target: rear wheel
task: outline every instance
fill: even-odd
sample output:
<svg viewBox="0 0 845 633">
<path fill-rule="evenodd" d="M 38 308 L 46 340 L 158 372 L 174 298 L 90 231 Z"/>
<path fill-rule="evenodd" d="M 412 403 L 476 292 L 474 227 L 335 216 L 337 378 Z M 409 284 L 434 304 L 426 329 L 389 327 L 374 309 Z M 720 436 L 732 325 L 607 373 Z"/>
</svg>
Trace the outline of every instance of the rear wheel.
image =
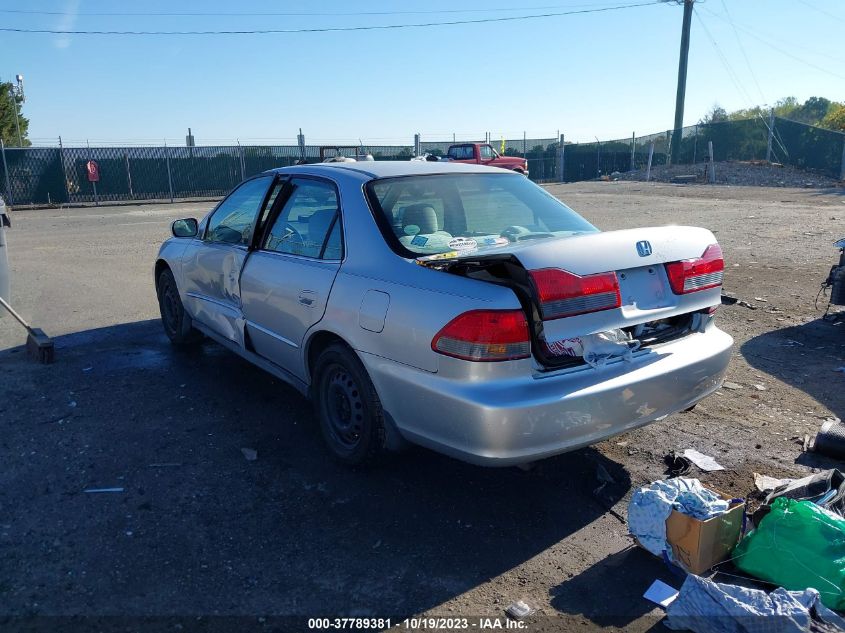
<svg viewBox="0 0 845 633">
<path fill-rule="evenodd" d="M 165 332 L 173 344 L 179 346 L 188 346 L 197 343 L 201 338 L 200 333 L 193 329 L 190 317 L 186 314 L 172 272 L 166 268 L 159 276 L 157 284 L 157 291 L 162 322 Z"/>
<path fill-rule="evenodd" d="M 338 460 L 349 465 L 358 465 L 373 461 L 384 451 L 386 439 L 382 406 L 374 387 L 365 369 L 355 354 L 343 344 L 332 344 L 320 354 L 315 365 L 313 397 L 322 435 L 329 449 Z"/>
</svg>

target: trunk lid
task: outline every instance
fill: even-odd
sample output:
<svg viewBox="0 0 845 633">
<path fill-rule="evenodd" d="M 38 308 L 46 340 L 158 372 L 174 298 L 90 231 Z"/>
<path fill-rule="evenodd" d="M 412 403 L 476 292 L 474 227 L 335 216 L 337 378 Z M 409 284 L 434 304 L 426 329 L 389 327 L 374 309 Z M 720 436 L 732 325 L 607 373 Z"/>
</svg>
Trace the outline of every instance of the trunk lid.
<svg viewBox="0 0 845 633">
<path fill-rule="evenodd" d="M 463 273 L 487 266 L 489 271 L 495 262 L 510 262 L 497 282 L 511 285 L 522 300 L 539 341 L 549 345 L 600 332 L 632 327 L 706 309 L 720 303 L 721 289 L 718 285 L 686 294 L 677 294 L 673 291 L 665 264 L 700 258 L 710 246 L 718 242 L 708 229 L 684 226 L 666 226 L 591 233 L 562 238 L 548 238 L 527 240 L 506 245 L 486 247 L 469 252 L 459 252 L 455 257 L 438 262 L 444 267 L 455 272 Z M 556 318 L 541 319 L 542 308 L 538 289 L 531 277 L 532 273 L 556 268 L 582 277 L 615 272 L 619 290 L 619 306 Z M 587 301 L 582 308 L 589 310 L 593 305 Z"/>
</svg>

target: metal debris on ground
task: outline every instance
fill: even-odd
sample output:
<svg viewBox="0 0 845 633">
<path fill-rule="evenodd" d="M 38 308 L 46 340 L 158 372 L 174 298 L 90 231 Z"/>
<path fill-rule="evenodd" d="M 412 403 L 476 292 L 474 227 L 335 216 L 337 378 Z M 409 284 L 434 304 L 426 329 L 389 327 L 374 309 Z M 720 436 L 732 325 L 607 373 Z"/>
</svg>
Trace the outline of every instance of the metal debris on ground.
<svg viewBox="0 0 845 633">
<path fill-rule="evenodd" d="M 753 386 L 756 390 L 761 391 L 765 391 L 767 388 L 762 384 L 754 384 Z"/>
<path fill-rule="evenodd" d="M 779 479 L 754 472 L 753 475 L 756 489 L 764 493 L 769 492 L 781 486 L 792 482 L 792 479 Z"/>
<path fill-rule="evenodd" d="M 737 305 L 753 310 L 757 310 L 758 308 L 757 306 L 748 302 L 743 300 L 738 300 Z"/>
<path fill-rule="evenodd" d="M 530 615 L 534 612 L 534 609 L 521 599 L 511 604 L 505 609 L 505 613 L 511 618 L 515 620 L 520 620 Z"/>
<path fill-rule="evenodd" d="M 664 461 L 667 467 L 666 474 L 672 477 L 678 477 L 688 474 L 692 467 L 692 462 L 684 456 L 673 450 L 664 456 Z"/>
<path fill-rule="evenodd" d="M 257 461 L 257 452 L 255 449 L 247 448 L 241 448 L 241 452 L 247 461 Z"/>
<path fill-rule="evenodd" d="M 602 464 L 596 464 L 596 474 L 597 480 L 601 483 L 598 487 L 593 490 L 593 494 L 597 495 L 605 488 L 607 484 L 611 483 L 615 483 L 615 481 Z"/>
<path fill-rule="evenodd" d="M 722 388 L 730 390 L 738 390 L 743 388 L 743 386 L 737 383 L 728 381 L 726 381 L 721 384 Z"/>
<path fill-rule="evenodd" d="M 112 488 L 90 488 L 83 491 L 85 493 L 120 493 L 124 492 L 124 487 L 114 487 Z"/>
<path fill-rule="evenodd" d="M 815 438 L 813 447 L 813 451 L 836 459 L 845 459 L 845 425 L 833 419 L 829 419 L 822 423 L 820 429 Z"/>
<path fill-rule="evenodd" d="M 693 449 L 686 449 L 683 454 L 684 457 L 688 459 L 700 469 L 707 472 L 724 470 L 724 467 L 717 463 L 713 457 L 708 456 Z"/>
</svg>

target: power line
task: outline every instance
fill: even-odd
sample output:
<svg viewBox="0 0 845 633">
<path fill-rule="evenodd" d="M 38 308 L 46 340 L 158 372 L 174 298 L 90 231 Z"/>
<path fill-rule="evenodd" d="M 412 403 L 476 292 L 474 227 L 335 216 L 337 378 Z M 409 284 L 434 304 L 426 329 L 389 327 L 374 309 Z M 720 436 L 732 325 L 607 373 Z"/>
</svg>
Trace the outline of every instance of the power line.
<svg viewBox="0 0 845 633">
<path fill-rule="evenodd" d="M 805 0 L 797 0 L 802 4 L 815 11 L 839 21 L 845 21 L 845 18 L 836 15 L 825 10 L 815 6 L 811 4 Z"/>
<path fill-rule="evenodd" d="M 548 5 L 528 7 L 511 7 L 471 9 L 409 10 L 383 11 L 323 12 L 243 12 L 239 11 L 205 12 L 126 12 L 119 11 L 109 12 L 79 12 L 18 9 L 0 9 L 0 13 L 28 15 L 68 16 L 91 17 L 157 17 L 161 16 L 172 17 L 270 17 L 274 16 L 295 17 L 371 16 L 447 14 L 490 13 L 501 12 L 528 11 L 571 8 L 586 8 L 612 4 L 608 2 L 589 3 L 570 5 Z"/>
<path fill-rule="evenodd" d="M 63 35 L 251 35 L 338 32 L 399 29 L 504 22 L 606 12 L 660 4 L 660 0 L 653 0 L 648 2 L 588 9 L 516 16 L 435 22 L 343 27 L 333 27 L 282 29 L 219 30 L 185 31 L 134 31 L 112 30 L 71 30 L 0 27 L 0 32 L 29 33 Z"/>
<path fill-rule="evenodd" d="M 748 36 L 756 40 L 790 58 L 798 62 L 830 75 L 841 79 L 845 79 L 845 75 L 841 75 L 822 66 L 815 64 L 797 56 L 786 50 L 757 35 L 753 30 L 737 24 L 735 26 L 745 33 Z M 706 12 L 718 19 L 724 20 L 724 17 L 710 11 Z"/>
<path fill-rule="evenodd" d="M 696 9 L 695 14 L 698 21 L 716 51 L 732 82 L 737 90 L 744 98 L 750 110 L 753 110 L 754 106 L 753 101 L 750 97 L 749 93 L 745 90 L 739 77 L 733 70 L 727 58 L 722 51 L 714 37 L 709 30 Z M 756 115 L 776 141 L 783 151 L 785 156 L 789 155 L 788 151 L 777 135 L 773 134 L 773 130 L 769 123 L 758 110 Z"/>
<path fill-rule="evenodd" d="M 745 49 L 729 11 L 725 0 L 720 0 L 726 16 L 731 26 L 738 45 L 759 95 L 764 103 L 767 101 L 758 81 Z"/>
</svg>

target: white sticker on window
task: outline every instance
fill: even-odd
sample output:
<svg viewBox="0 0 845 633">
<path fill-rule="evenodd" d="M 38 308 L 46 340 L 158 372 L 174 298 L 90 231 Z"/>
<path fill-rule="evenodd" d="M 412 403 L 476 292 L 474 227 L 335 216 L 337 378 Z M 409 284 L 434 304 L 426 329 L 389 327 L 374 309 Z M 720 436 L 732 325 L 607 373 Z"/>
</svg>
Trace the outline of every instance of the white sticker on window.
<svg viewBox="0 0 845 633">
<path fill-rule="evenodd" d="M 448 247 L 455 250 L 466 250 L 473 249 L 477 248 L 477 241 L 471 238 L 460 237 L 456 237 L 448 242 Z"/>
</svg>

